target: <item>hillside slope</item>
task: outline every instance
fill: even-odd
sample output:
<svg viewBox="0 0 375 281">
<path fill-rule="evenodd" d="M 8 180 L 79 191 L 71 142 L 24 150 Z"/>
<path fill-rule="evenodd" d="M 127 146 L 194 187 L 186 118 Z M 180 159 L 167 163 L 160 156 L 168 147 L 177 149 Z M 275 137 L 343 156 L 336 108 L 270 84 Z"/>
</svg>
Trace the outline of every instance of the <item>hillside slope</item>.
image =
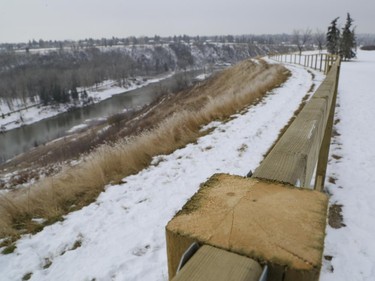
<svg viewBox="0 0 375 281">
<path fill-rule="evenodd" d="M 205 127 L 214 131 L 195 142 L 166 156 L 158 156 L 154 158 L 150 167 L 134 175 L 124 178 L 121 184 L 107 187 L 95 202 L 79 211 L 67 215 L 63 221 L 47 227 L 38 234 L 25 236 L 17 242 L 15 251 L 7 255 L 0 255 L 0 268 L 4 280 L 18 280 L 25 276 L 31 280 L 167 280 L 165 240 L 165 225 L 185 202 L 195 193 L 201 183 L 215 173 L 219 172 L 243 175 L 256 168 L 266 152 L 275 140 L 280 129 L 288 122 L 313 83 L 311 74 L 299 67 L 289 66 L 292 76 L 285 84 L 269 93 L 259 104 L 249 107 L 240 114 L 233 115 L 227 123 L 214 122 Z M 321 74 L 316 73 L 315 79 L 322 80 Z"/>
</svg>

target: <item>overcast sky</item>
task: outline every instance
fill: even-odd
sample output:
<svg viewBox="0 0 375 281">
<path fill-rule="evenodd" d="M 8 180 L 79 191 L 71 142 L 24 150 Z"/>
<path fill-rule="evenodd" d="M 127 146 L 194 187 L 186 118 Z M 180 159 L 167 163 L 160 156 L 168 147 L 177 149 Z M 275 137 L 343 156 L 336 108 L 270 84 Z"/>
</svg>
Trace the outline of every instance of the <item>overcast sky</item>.
<svg viewBox="0 0 375 281">
<path fill-rule="evenodd" d="M 193 36 L 198 35 L 223 35 L 292 33 L 294 29 L 303 29 L 310 28 L 314 31 L 319 28 L 325 31 L 331 20 L 340 15 L 340 21 L 343 25 L 348 11 L 354 19 L 358 33 L 375 33 L 375 0 L 224 0 L 93 0 L 0 0 L 0 42 L 26 42 L 33 39 L 55 40 L 111 37 L 146 36 L 160 35 L 164 36 L 185 34 Z"/>
</svg>

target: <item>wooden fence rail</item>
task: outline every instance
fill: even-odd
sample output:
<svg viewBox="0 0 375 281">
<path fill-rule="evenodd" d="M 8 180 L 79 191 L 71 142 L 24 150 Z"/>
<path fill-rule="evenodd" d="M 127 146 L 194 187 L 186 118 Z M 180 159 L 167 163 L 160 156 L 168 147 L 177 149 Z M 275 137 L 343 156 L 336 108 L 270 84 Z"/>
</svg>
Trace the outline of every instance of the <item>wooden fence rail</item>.
<svg viewBox="0 0 375 281">
<path fill-rule="evenodd" d="M 340 58 L 335 56 L 321 54 L 321 61 L 326 61 L 324 70 L 329 68 L 330 70 L 325 79 L 310 100 L 305 106 L 294 121 L 262 163 L 255 171 L 253 177 L 266 179 L 290 184 L 294 186 L 310 188 L 313 175 L 316 170 L 315 188 L 319 190 L 323 188 L 333 123 L 334 111 L 336 104 L 337 88 L 340 69 Z M 303 57 L 305 64 L 310 66 L 315 66 L 317 56 L 312 55 Z M 284 61 L 288 55 L 277 55 L 276 58 Z"/>
<path fill-rule="evenodd" d="M 283 54 L 273 54 L 271 58 L 281 62 L 300 64 L 327 73 L 326 78 L 293 122 L 250 178 L 220 174 L 215 175 L 201 186 L 199 190 L 185 205 L 166 226 L 166 232 L 169 278 L 173 281 L 195 280 L 200 281 L 222 281 L 227 280 L 246 281 L 318 281 L 323 251 L 328 201 L 327 196 L 321 192 L 324 184 L 334 117 L 340 68 L 340 58 L 326 54 L 309 55 Z M 195 254 L 190 252 L 194 245 L 198 245 Z M 315 187 L 315 191 L 304 189 Z M 188 255 L 188 261 L 184 261 Z"/>
</svg>

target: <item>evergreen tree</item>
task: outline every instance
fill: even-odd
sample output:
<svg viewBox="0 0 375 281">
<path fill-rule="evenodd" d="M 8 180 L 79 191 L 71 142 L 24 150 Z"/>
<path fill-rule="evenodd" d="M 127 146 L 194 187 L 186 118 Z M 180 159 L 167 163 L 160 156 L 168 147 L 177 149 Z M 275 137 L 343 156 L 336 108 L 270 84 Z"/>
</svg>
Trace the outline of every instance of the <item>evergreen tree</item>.
<svg viewBox="0 0 375 281">
<path fill-rule="evenodd" d="M 351 30 L 352 22 L 353 24 L 353 19 L 351 18 L 349 13 L 348 12 L 346 23 L 344 27 L 342 32 L 342 36 L 340 42 L 340 49 L 339 53 L 341 57 L 345 60 L 348 60 L 354 57 L 355 57 L 356 53 L 355 54 L 356 43 L 354 31 L 354 29 Z"/>
<path fill-rule="evenodd" d="M 73 100 L 78 100 L 79 98 L 79 94 L 76 88 L 74 87 L 71 91 L 71 96 Z"/>
<path fill-rule="evenodd" d="M 88 99 L 88 94 L 85 89 L 81 94 L 81 99 L 84 100 Z"/>
<path fill-rule="evenodd" d="M 338 17 L 332 21 L 330 26 L 328 28 L 327 37 L 326 35 L 327 41 L 326 45 L 327 47 L 327 51 L 332 54 L 338 54 L 340 42 L 340 31 L 337 27 L 337 20 L 340 18 Z"/>
<path fill-rule="evenodd" d="M 69 91 L 67 91 L 63 89 L 61 93 L 61 103 L 68 103 L 70 100 L 70 96 L 68 92 Z"/>
<path fill-rule="evenodd" d="M 41 101 L 44 106 L 48 105 L 48 104 L 51 100 L 51 99 L 48 92 L 44 86 L 42 86 L 40 90 L 39 95 Z"/>
<path fill-rule="evenodd" d="M 54 102 L 59 103 L 62 101 L 62 92 L 61 88 L 59 84 L 54 84 L 51 88 L 52 98 Z"/>
</svg>

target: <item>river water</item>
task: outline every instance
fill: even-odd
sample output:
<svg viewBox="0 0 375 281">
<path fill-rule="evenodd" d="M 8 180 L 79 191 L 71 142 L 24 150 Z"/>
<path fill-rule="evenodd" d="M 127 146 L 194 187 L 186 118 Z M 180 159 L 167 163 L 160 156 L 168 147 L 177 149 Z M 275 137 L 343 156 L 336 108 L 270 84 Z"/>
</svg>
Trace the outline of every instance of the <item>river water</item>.
<svg viewBox="0 0 375 281">
<path fill-rule="evenodd" d="M 89 119 L 95 119 L 103 117 L 107 117 L 117 113 L 121 112 L 125 109 L 131 109 L 144 106 L 152 102 L 157 96 L 157 92 L 155 89 L 156 84 L 160 84 L 161 87 L 170 89 L 176 85 L 176 79 L 172 77 L 163 80 L 132 91 L 126 92 L 92 105 L 72 111 L 63 113 L 53 117 L 39 121 L 35 123 L 11 130 L 5 132 L 0 135 L 0 164 L 11 158 L 19 154 L 27 151 L 36 146 L 66 135 L 68 130 L 75 126 L 83 123 Z M 188 76 L 192 78 L 203 72 L 201 71 L 191 71 Z"/>
</svg>

